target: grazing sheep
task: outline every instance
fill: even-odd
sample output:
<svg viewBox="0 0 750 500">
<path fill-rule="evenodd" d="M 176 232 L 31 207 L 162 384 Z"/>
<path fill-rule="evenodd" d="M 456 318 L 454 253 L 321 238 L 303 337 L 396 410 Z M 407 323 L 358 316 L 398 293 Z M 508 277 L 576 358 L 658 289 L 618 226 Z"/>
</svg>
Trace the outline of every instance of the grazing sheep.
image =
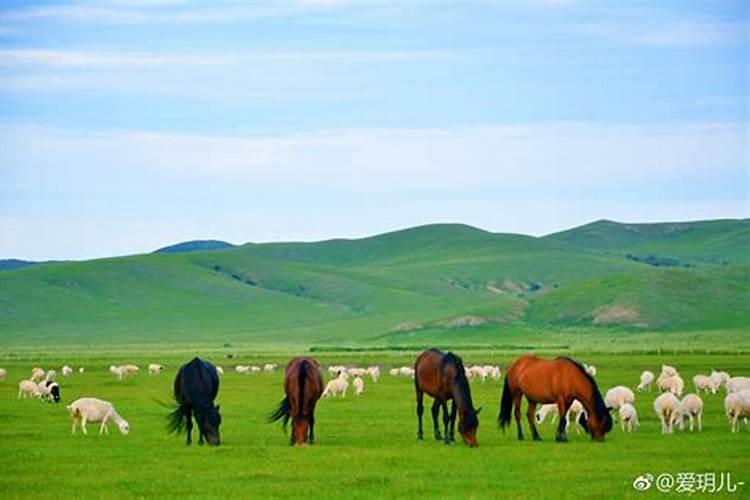
<svg viewBox="0 0 750 500">
<path fill-rule="evenodd" d="M 341 394 L 342 398 L 345 397 L 346 391 L 348 387 L 349 383 L 345 378 L 340 376 L 328 382 L 322 395 L 322 397 L 333 397 L 337 395 L 337 394 Z"/>
<path fill-rule="evenodd" d="M 639 422 L 636 409 L 631 403 L 625 403 L 621 405 L 618 411 L 621 423 L 621 428 L 623 431 L 632 432 L 639 427 Z"/>
<path fill-rule="evenodd" d="M 73 374 L 73 369 L 67 365 L 62 367 L 61 372 L 64 377 L 68 377 Z"/>
<path fill-rule="evenodd" d="M 605 405 L 610 408 L 617 410 L 624 404 L 627 403 L 634 404 L 635 396 L 632 390 L 624 386 L 617 386 L 608 390 L 605 396 Z"/>
<path fill-rule="evenodd" d="M 50 380 L 46 380 L 38 383 L 39 394 L 40 398 L 49 402 L 57 403 L 61 400 L 60 386 L 55 382 Z"/>
<path fill-rule="evenodd" d="M 596 376 L 597 372 L 597 369 L 594 365 L 590 365 L 584 364 L 585 371 L 590 375 L 593 377 Z"/>
<path fill-rule="evenodd" d="M 739 376 L 730 378 L 726 383 L 726 388 L 728 393 L 738 392 L 746 390 L 750 390 L 750 377 L 745 377 Z"/>
<path fill-rule="evenodd" d="M 164 370 L 164 366 L 159 364 L 155 364 L 153 363 L 148 365 L 148 369 L 149 375 L 156 375 L 160 373 Z"/>
<path fill-rule="evenodd" d="M 80 375 L 81 374 L 84 373 L 85 370 L 84 367 L 79 367 L 78 371 Z"/>
<path fill-rule="evenodd" d="M 110 366 L 110 372 L 114 374 L 118 377 L 118 380 L 122 380 L 124 378 L 129 375 L 135 374 L 139 371 L 139 367 L 137 365 L 127 364 L 127 365 L 114 366 L 114 365 Z"/>
<path fill-rule="evenodd" d="M 673 434 L 674 425 L 680 417 L 680 400 L 671 392 L 665 392 L 656 398 L 654 402 L 654 410 L 661 423 L 662 434 Z"/>
<path fill-rule="evenodd" d="M 237 365 L 235 368 L 236 372 L 241 374 L 245 374 L 249 373 L 250 369 L 250 367 L 245 365 Z"/>
<path fill-rule="evenodd" d="M 38 382 L 42 380 L 44 380 L 46 372 L 42 368 L 36 367 L 32 369 L 32 374 L 30 380 L 34 382 Z"/>
<path fill-rule="evenodd" d="M 672 366 L 668 365 L 662 365 L 662 370 L 661 374 L 666 378 L 667 377 L 671 377 L 679 374 L 677 370 L 677 369 Z"/>
<path fill-rule="evenodd" d="M 350 376 L 361 377 L 365 376 L 367 374 L 367 370 L 363 368 L 351 368 L 347 371 Z"/>
<path fill-rule="evenodd" d="M 393 368 L 389 370 L 389 375 L 392 376 L 397 376 L 401 373 L 400 372 L 399 368 Z"/>
<path fill-rule="evenodd" d="M 731 432 L 734 433 L 739 431 L 739 418 L 744 417 L 747 424 L 747 418 L 750 417 L 750 390 L 742 390 L 744 391 L 735 392 L 728 394 L 725 399 L 724 404 L 727 416 L 731 424 Z"/>
<path fill-rule="evenodd" d="M 261 372 L 262 370 L 260 366 L 252 365 L 250 367 L 249 365 L 250 372 L 254 373 Z"/>
<path fill-rule="evenodd" d="M 657 381 L 657 385 L 662 392 L 670 392 L 678 396 L 681 396 L 684 388 L 684 382 L 682 378 L 678 375 L 674 375 L 662 379 Z"/>
<path fill-rule="evenodd" d="M 580 422 L 580 418 L 587 415 L 585 409 L 580 401 L 574 400 L 571 405 L 567 413 L 566 432 L 571 422 Z M 576 433 L 580 433 L 581 427 L 576 425 Z"/>
<path fill-rule="evenodd" d="M 1 368 L 0 369 L 0 382 L 5 381 L 7 375 L 7 371 L 5 369 Z"/>
<path fill-rule="evenodd" d="M 265 364 L 263 367 L 263 371 L 268 372 L 274 372 L 276 369 L 278 365 L 275 363 L 271 364 L 270 362 L 269 364 Z"/>
<path fill-rule="evenodd" d="M 409 377 L 414 378 L 414 369 L 409 367 L 401 367 L 399 370 L 400 375 Z"/>
<path fill-rule="evenodd" d="M 552 403 L 553 404 L 544 404 L 539 407 L 535 414 L 536 421 L 540 424 L 543 423 L 547 416 L 551 415 L 551 423 L 555 422 L 559 416 L 559 411 L 556 404 Z M 586 414 L 584 407 L 578 400 L 574 400 L 568 410 L 566 417 L 566 432 L 572 422 L 578 422 L 581 416 Z M 577 425 L 576 429 L 577 433 L 580 433 L 580 429 Z"/>
<path fill-rule="evenodd" d="M 710 375 L 711 378 L 718 389 L 722 386 L 726 386 L 726 384 L 731 377 L 727 372 L 721 371 L 717 371 L 713 370 Z"/>
<path fill-rule="evenodd" d="M 379 366 L 372 366 L 367 369 L 367 371 L 371 377 L 372 381 L 376 384 L 380 375 L 380 370 Z"/>
<path fill-rule="evenodd" d="M 489 366 L 490 369 L 489 374 L 490 372 L 490 377 L 494 380 L 499 380 L 502 376 L 500 368 L 497 366 Z"/>
<path fill-rule="evenodd" d="M 680 404 L 680 414 L 679 416 L 680 430 L 684 430 L 684 419 L 688 418 L 690 422 L 690 431 L 692 432 L 694 428 L 694 418 L 697 418 L 698 426 L 698 430 L 702 432 L 702 424 L 703 402 L 699 396 L 695 394 L 687 394 L 682 400 Z"/>
<path fill-rule="evenodd" d="M 56 376 L 56 371 L 54 370 L 51 370 L 47 371 L 45 376 L 45 380 L 54 380 Z"/>
<path fill-rule="evenodd" d="M 222 367 L 220 366 L 215 366 L 216 370 L 219 375 L 223 375 L 224 373 L 224 371 Z"/>
<path fill-rule="evenodd" d="M 714 395 L 717 391 L 718 387 L 711 378 L 710 376 L 702 375 L 698 374 L 693 377 L 693 381 L 697 394 L 703 389 L 707 394 L 709 391 Z"/>
<path fill-rule="evenodd" d="M 23 380 L 19 382 L 19 387 L 18 398 L 20 399 L 28 397 L 38 397 L 41 395 L 38 384 L 31 380 Z"/>
<path fill-rule="evenodd" d="M 639 391 L 646 391 L 646 390 L 650 391 L 655 378 L 655 376 L 653 372 L 647 370 L 643 371 L 640 377 L 640 382 L 636 389 Z"/>
<path fill-rule="evenodd" d="M 96 398 L 80 398 L 67 407 L 72 419 L 72 434 L 75 434 L 77 425 L 80 420 L 83 434 L 87 434 L 86 422 L 101 422 L 100 430 L 100 434 L 104 433 L 109 434 L 107 423 L 111 421 L 115 423 L 122 434 L 128 434 L 129 430 L 129 424 L 116 412 L 114 407 L 110 402 L 101 400 Z"/>
<path fill-rule="evenodd" d="M 352 384 L 354 388 L 355 392 L 355 395 L 358 396 L 362 395 L 364 391 L 364 382 L 362 378 L 358 376 L 356 376 L 353 381 Z"/>
<path fill-rule="evenodd" d="M 551 422 L 554 423 L 559 415 L 559 411 L 556 403 L 549 404 L 543 404 L 536 410 L 535 416 L 537 423 L 540 424 L 544 422 L 548 415 L 551 415 Z"/>
</svg>

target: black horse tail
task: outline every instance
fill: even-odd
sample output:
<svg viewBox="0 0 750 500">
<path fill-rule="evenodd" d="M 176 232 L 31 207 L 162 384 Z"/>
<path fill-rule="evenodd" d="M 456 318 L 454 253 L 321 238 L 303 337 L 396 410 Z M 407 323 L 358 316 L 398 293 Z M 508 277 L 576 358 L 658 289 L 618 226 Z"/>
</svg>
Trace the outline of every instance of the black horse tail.
<svg viewBox="0 0 750 500">
<path fill-rule="evenodd" d="M 278 406 L 272 413 L 268 415 L 267 420 L 269 423 L 277 421 L 283 418 L 282 424 L 285 431 L 290 417 L 290 404 L 288 398 L 289 397 L 285 397 Z"/>
<path fill-rule="evenodd" d="M 187 418 L 186 405 L 178 405 L 176 409 L 169 414 L 167 427 L 170 433 L 180 433 L 184 429 L 186 422 Z"/>
<path fill-rule="evenodd" d="M 511 391 L 509 387 L 508 378 L 506 374 L 501 400 L 499 416 L 498 417 L 498 425 L 504 430 L 506 426 L 510 424 L 511 420 L 511 414 L 513 402 Z"/>
</svg>

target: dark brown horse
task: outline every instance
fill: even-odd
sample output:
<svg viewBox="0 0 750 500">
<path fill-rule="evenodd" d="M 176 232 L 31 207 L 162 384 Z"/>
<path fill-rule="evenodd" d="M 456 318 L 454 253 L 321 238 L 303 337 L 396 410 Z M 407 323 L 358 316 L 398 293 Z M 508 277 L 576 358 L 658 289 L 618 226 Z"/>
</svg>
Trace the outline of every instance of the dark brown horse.
<svg viewBox="0 0 750 500">
<path fill-rule="evenodd" d="M 579 422 L 595 441 L 603 441 L 605 434 L 612 429 L 612 419 L 593 378 L 587 373 L 582 365 L 567 357 L 559 357 L 552 360 L 544 359 L 529 355 L 517 359 L 508 370 L 505 379 L 498 420 L 503 429 L 510 424 L 512 408 L 516 419 L 518 440 L 523 440 L 521 421 L 521 399 L 525 395 L 528 402 L 527 418 L 534 440 L 541 440 L 535 425 L 535 412 L 537 404 L 557 404 L 560 419 L 555 439 L 560 442 L 567 442 L 566 425 L 566 416 L 572 402 L 577 399 L 583 404 L 588 416 L 588 420 L 582 416 Z"/>
<path fill-rule="evenodd" d="M 471 447 L 477 446 L 476 432 L 479 424 L 478 415 L 481 408 L 475 411 L 472 401 L 470 387 L 461 358 L 450 352 L 446 353 L 436 349 L 429 349 L 420 354 L 415 363 L 415 382 L 418 423 L 418 439 L 423 439 L 422 417 L 424 412 L 423 399 L 425 393 L 433 397 L 432 413 L 435 438 L 449 444 L 455 441 L 454 436 L 457 412 L 460 418 L 459 425 L 459 431 L 465 443 Z M 441 435 L 438 423 L 439 411 L 443 409 L 444 439 Z M 452 400 L 451 411 L 449 416 L 447 405 L 448 400 Z"/>
<path fill-rule="evenodd" d="M 290 417 L 293 422 L 293 431 L 290 438 L 290 445 L 301 445 L 314 442 L 314 412 L 316 404 L 322 394 L 324 387 L 324 381 L 317 361 L 308 357 L 298 357 L 291 360 L 286 366 L 284 387 L 286 395 L 277 408 L 269 417 L 270 422 L 279 420 L 283 418 L 283 424 L 285 431 Z"/>
</svg>

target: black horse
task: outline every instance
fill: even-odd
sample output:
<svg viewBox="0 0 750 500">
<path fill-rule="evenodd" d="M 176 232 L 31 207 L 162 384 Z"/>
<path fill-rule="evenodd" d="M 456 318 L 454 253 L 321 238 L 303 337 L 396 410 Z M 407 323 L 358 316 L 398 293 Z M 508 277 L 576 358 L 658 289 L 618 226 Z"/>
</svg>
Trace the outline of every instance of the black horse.
<svg viewBox="0 0 750 500">
<path fill-rule="evenodd" d="M 209 445 L 220 445 L 219 427 L 221 423 L 221 418 L 218 405 L 214 407 L 214 401 L 219 391 L 219 378 L 215 367 L 210 363 L 196 357 L 191 361 L 180 368 L 174 383 L 174 395 L 178 406 L 169 416 L 169 428 L 171 432 L 181 432 L 184 426 L 187 432 L 186 444 L 191 444 L 192 440 L 191 435 L 194 416 L 199 429 L 199 444 L 203 444 L 204 436 Z"/>
</svg>

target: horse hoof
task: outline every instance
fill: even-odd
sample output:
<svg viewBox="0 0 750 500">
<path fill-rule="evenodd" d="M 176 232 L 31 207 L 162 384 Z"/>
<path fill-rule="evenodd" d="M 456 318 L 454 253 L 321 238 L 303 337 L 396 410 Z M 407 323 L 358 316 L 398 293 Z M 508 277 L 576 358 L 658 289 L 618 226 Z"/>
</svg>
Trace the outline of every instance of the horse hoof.
<svg viewBox="0 0 750 500">
<path fill-rule="evenodd" d="M 537 435 L 538 436 L 534 436 L 533 439 L 535 441 L 542 441 L 542 438 L 541 437 Z"/>
<path fill-rule="evenodd" d="M 436 440 L 443 440 L 443 436 L 439 433 L 437 433 L 434 435 Z"/>
<path fill-rule="evenodd" d="M 556 436 L 556 441 L 562 443 L 568 442 L 568 438 L 565 436 Z"/>
</svg>

